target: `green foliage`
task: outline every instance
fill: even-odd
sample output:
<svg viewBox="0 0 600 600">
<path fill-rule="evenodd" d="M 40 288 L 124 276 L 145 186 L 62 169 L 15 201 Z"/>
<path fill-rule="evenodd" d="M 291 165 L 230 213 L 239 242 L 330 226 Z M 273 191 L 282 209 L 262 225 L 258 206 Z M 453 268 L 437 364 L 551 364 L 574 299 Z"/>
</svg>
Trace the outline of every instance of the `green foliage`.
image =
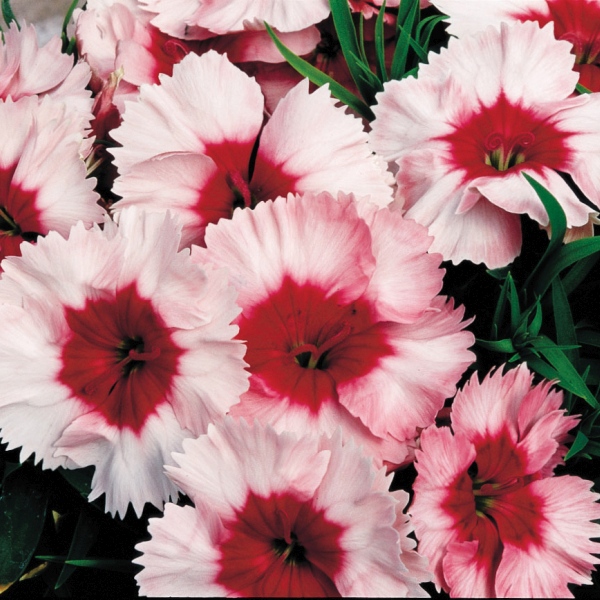
<svg viewBox="0 0 600 600">
<path fill-rule="evenodd" d="M 21 29 L 20 25 L 17 20 L 14 14 L 9 0 L 1 0 L 1 5 L 0 3 L 3 18 L 7 26 L 10 26 L 11 23 L 14 22 L 19 30 Z"/>
<path fill-rule="evenodd" d="M 421 20 L 421 13 L 418 0 L 402 0 L 399 9 L 389 10 L 383 2 L 374 26 L 374 66 L 369 63 L 365 46 L 364 31 L 364 21 L 362 13 L 357 17 L 352 13 L 347 0 L 330 0 L 331 12 L 338 40 L 349 71 L 362 100 L 358 97 L 285 46 L 269 26 L 265 24 L 269 34 L 284 57 L 293 68 L 317 86 L 329 84 L 332 95 L 340 100 L 366 119 L 373 120 L 374 115 L 369 107 L 376 104 L 376 94 L 383 90 L 383 84 L 391 79 L 399 79 L 417 75 L 419 64 L 426 62 L 433 31 L 438 24 L 448 17 L 441 15 L 432 15 Z M 384 18 L 386 14 L 396 14 L 396 30 L 393 55 L 389 71 L 386 62 Z"/>
<path fill-rule="evenodd" d="M 72 0 L 63 21 L 61 34 L 62 46 L 62 52 L 70 55 L 74 53 L 76 42 L 76 37 L 69 38 L 67 32 L 67 28 L 72 16 L 75 9 L 79 5 L 79 0 Z"/>
<path fill-rule="evenodd" d="M 576 327 L 568 297 L 595 265 L 600 251 L 600 238 L 589 238 L 563 244 L 568 222 L 561 206 L 549 191 L 527 174 L 523 174 L 538 195 L 548 213 L 551 232 L 551 239 L 544 253 L 519 290 L 510 270 L 497 270 L 489 274 L 502 282 L 490 329 L 490 340 L 478 340 L 478 344 L 483 350 L 502 354 L 509 363 L 526 362 L 530 368 L 542 377 L 557 382 L 565 392 L 565 406 L 569 412 L 583 414 L 583 418 L 567 457 L 600 455 L 600 427 L 594 425 L 600 412 L 597 389 L 594 394 L 589 386 L 600 381 L 600 364 L 582 355 L 580 349 L 584 346 L 600 347 L 600 333 L 591 328 Z M 554 331 L 553 339 L 544 331 Z M 550 326 L 546 321 L 552 317 Z M 577 399 L 584 400 L 583 406 Z"/>
<path fill-rule="evenodd" d="M 26 569 L 38 544 L 45 520 L 47 505 L 47 497 L 43 485 L 37 480 L 35 468 L 28 465 L 24 467 L 11 468 L 9 474 L 5 473 L 5 477 L 2 485 L 0 499 L 0 574 L 0 593 L 19 579 Z"/>
</svg>

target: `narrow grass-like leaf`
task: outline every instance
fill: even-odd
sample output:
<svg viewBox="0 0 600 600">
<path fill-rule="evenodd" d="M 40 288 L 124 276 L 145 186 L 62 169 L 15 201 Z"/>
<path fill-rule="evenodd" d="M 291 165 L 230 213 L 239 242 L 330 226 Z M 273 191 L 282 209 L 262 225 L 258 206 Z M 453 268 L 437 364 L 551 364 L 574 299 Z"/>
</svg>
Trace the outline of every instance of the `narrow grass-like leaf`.
<svg viewBox="0 0 600 600">
<path fill-rule="evenodd" d="M 596 237 L 577 240 L 563 246 L 556 252 L 551 261 L 547 261 L 540 270 L 539 275 L 534 286 L 534 292 L 538 295 L 543 295 L 547 290 L 551 282 L 565 269 L 581 260 L 596 254 L 600 252 L 600 238 Z"/>
<path fill-rule="evenodd" d="M 14 22 L 19 30 L 21 30 L 20 25 L 15 16 L 9 0 L 1 0 L 1 7 L 3 18 L 7 26 L 11 27 L 10 26 L 11 23 Z"/>
<path fill-rule="evenodd" d="M 365 81 L 364 70 L 359 68 L 359 63 L 363 62 L 361 50 L 348 0 L 330 0 L 331 12 L 339 42 L 350 73 L 360 93 L 367 104 L 375 104 L 374 100 L 375 92 L 369 83 Z M 369 65 L 366 64 L 367 69 L 370 71 Z"/>
<path fill-rule="evenodd" d="M 421 47 L 428 53 L 431 38 L 433 31 L 437 25 L 439 23 L 450 18 L 446 15 L 434 15 L 427 17 L 420 22 L 417 28 L 416 37 Z"/>
<path fill-rule="evenodd" d="M 397 32 L 396 45 L 392 61 L 391 70 L 391 79 L 401 79 L 407 70 L 407 63 L 410 45 L 410 39 L 415 28 L 418 24 L 419 16 L 419 0 L 403 0 L 400 4 L 397 21 Z"/>
<path fill-rule="evenodd" d="M 84 558 L 96 540 L 99 528 L 97 522 L 91 519 L 84 510 L 79 516 L 67 557 L 67 561 L 64 565 L 55 584 L 54 590 L 59 589 L 76 570 L 76 566 L 69 563 L 68 561 Z"/>
<path fill-rule="evenodd" d="M 583 94 L 588 94 L 592 93 L 592 91 L 586 87 L 579 83 L 577 83 L 575 88 L 578 93 Z"/>
<path fill-rule="evenodd" d="M 596 265 L 600 258 L 600 254 L 594 254 L 575 263 L 562 279 L 563 286 L 566 294 L 568 295 L 574 291 Z"/>
<path fill-rule="evenodd" d="M 535 355 L 531 354 L 526 357 L 525 361 L 530 369 L 534 371 L 546 379 L 552 381 L 558 381 L 560 378 L 559 373 L 550 365 L 545 361 L 539 357 Z"/>
<path fill-rule="evenodd" d="M 556 334 L 556 341 L 559 346 L 566 345 L 577 345 L 578 342 L 569 303 L 560 278 L 555 278 L 552 283 L 552 301 Z M 578 359 L 578 351 L 576 350 L 565 350 L 565 356 L 576 366 Z"/>
<path fill-rule="evenodd" d="M 67 28 L 72 17 L 73 13 L 75 9 L 79 4 L 79 0 L 73 0 L 70 5 L 65 15 L 62 26 L 61 32 L 62 48 L 62 52 L 70 55 L 73 51 L 69 51 L 72 47 L 67 32 Z"/>
<path fill-rule="evenodd" d="M 290 65 L 303 76 L 308 78 L 314 84 L 320 86 L 328 84 L 332 95 L 354 110 L 366 119 L 371 121 L 375 118 L 373 113 L 369 106 L 330 77 L 294 53 L 281 42 L 268 24 L 265 24 L 266 29 L 275 44 Z"/>
<path fill-rule="evenodd" d="M 385 61 L 385 43 L 384 20 L 386 5 L 386 0 L 384 0 L 378 14 L 375 25 L 374 40 L 377 75 L 379 79 L 382 83 L 388 81 L 388 76 Z"/>
<path fill-rule="evenodd" d="M 533 188 L 543 204 L 546 211 L 548 213 L 550 226 L 552 232 L 550 242 L 544 254 L 529 276 L 524 285 L 524 289 L 528 290 L 531 282 L 534 282 L 534 288 L 539 296 L 543 295 L 538 290 L 542 288 L 548 289 L 552 279 L 548 280 L 541 274 L 547 275 L 543 268 L 548 262 L 552 262 L 550 258 L 561 246 L 567 227 L 567 223 L 565 213 L 556 198 L 543 186 L 529 175 L 525 173 L 521 173 Z"/>
<path fill-rule="evenodd" d="M 140 569 L 128 560 L 96 558 L 82 559 L 69 559 L 65 556 L 55 555 L 40 555 L 35 558 L 39 560 L 58 563 L 80 567 L 94 568 L 103 570 L 127 573 L 133 573 Z"/>
<path fill-rule="evenodd" d="M 492 339 L 497 339 L 498 332 L 500 331 L 506 307 L 508 295 L 508 279 L 509 273 L 506 277 L 501 288 L 499 298 L 497 302 L 492 321 L 491 334 Z"/>
<path fill-rule="evenodd" d="M 57 470 L 71 485 L 74 488 L 85 498 L 87 499 L 91 491 L 91 484 L 94 472 L 94 467 L 87 467 L 79 469 L 64 469 L 60 467 Z"/>
<path fill-rule="evenodd" d="M 565 389 L 582 398 L 594 408 L 600 407 L 600 405 L 583 380 L 575 368 L 565 355 L 564 351 L 551 340 L 545 336 L 540 336 L 530 341 L 531 346 L 539 352 L 552 366 L 558 372 L 560 385 Z"/>
<path fill-rule="evenodd" d="M 514 281 L 510 273 L 509 273 L 506 280 L 508 289 L 508 300 L 510 308 L 510 323 L 512 332 L 516 331 L 521 320 L 521 312 L 518 294 Z"/>
<path fill-rule="evenodd" d="M 578 431 L 574 440 L 565 457 L 565 461 L 569 459 L 580 452 L 585 448 L 589 441 L 588 437 L 581 431 Z"/>
<path fill-rule="evenodd" d="M 585 345 L 592 346 L 600 348 L 600 332 L 594 330 L 586 329 L 576 331 L 576 337 L 578 342 Z"/>
<path fill-rule="evenodd" d="M 47 503 L 47 495 L 37 481 L 39 474 L 32 469 L 19 469 L 4 481 L 2 493 L 0 497 L 0 589 L 5 589 L 18 580 L 27 567 L 37 546 L 44 525 Z"/>
<path fill-rule="evenodd" d="M 533 308 L 534 313 L 533 317 L 530 324 L 529 323 L 528 332 L 529 336 L 534 337 L 538 336 L 541 329 L 543 314 L 541 304 L 538 300 L 531 309 L 527 311 L 527 319 L 531 313 Z"/>
<path fill-rule="evenodd" d="M 476 339 L 476 343 L 484 349 L 496 352 L 507 353 L 511 353 L 515 352 L 512 340 L 508 339 L 499 340 L 493 341 L 489 341 L 480 339 Z"/>
</svg>

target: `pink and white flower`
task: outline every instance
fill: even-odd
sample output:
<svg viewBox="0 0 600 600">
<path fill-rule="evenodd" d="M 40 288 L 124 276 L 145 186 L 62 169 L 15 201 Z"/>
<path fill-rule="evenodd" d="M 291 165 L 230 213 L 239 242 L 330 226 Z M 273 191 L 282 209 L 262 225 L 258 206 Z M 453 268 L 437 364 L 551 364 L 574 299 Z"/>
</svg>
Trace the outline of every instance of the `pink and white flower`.
<svg viewBox="0 0 600 600">
<path fill-rule="evenodd" d="M 294 193 L 327 191 L 335 195 L 339 191 L 369 197 L 382 207 L 392 201 L 391 180 L 382 161 L 373 155 L 360 121 L 336 106 L 326 87 L 309 94 L 307 79 L 294 87 L 280 103 L 268 122 L 263 126 L 264 99 L 257 83 L 229 62 L 227 58 L 212 51 L 202 56 L 189 55 L 174 69 L 173 78 L 161 76 L 161 86 L 142 86 L 139 102 L 128 105 L 122 126 L 113 132 L 113 138 L 123 146 L 112 150 L 119 175 L 113 190 L 124 198 L 114 205 L 115 212 L 128 205 L 139 205 L 148 210 L 163 212 L 169 209 L 180 215 L 184 224 L 182 244 L 202 243 L 206 225 L 231 216 L 236 206 L 254 206 L 258 202 Z"/>
<path fill-rule="evenodd" d="M 204 433 L 209 423 L 222 416 L 247 388 L 243 345 L 232 339 L 238 329 L 230 323 L 240 310 L 235 305 L 235 293 L 223 271 L 206 272 L 190 262 L 189 252 L 178 252 L 180 228 L 168 215 L 146 215 L 132 209 L 121 213 L 118 227 L 111 221 L 87 231 L 81 223 L 71 229 L 67 240 L 53 231 L 35 246 L 23 245 L 22 257 L 3 260 L 4 273 L 0 282 L 0 315 L 5 326 L 0 345 L 0 422 L 3 440 L 12 448 L 21 446 L 21 461 L 34 453 L 45 468 L 95 466 L 90 500 L 106 493 L 106 511 L 124 515 L 130 502 L 138 516 L 147 501 L 157 506 L 177 493 L 172 483 L 163 475 L 163 464 L 172 464 L 171 451 L 180 449 L 183 438 Z"/>
<path fill-rule="evenodd" d="M 240 328 L 238 337 L 246 342 L 251 388 L 231 410 L 231 414 L 272 424 L 278 431 L 291 430 L 302 434 L 317 431 L 331 435 L 340 424 L 345 438 L 354 437 L 380 465 L 385 461 L 393 467 L 410 460 L 417 429 L 430 425 L 447 397 L 454 395 L 459 377 L 474 358 L 467 349 L 474 341 L 472 334 L 464 330 L 463 309 L 455 309 L 452 302 L 437 295 L 441 288 L 443 272 L 439 267 L 439 256 L 427 254 L 430 241 L 424 228 L 394 212 L 342 196 L 337 200 L 326 193 L 282 198 L 257 205 L 253 211 L 236 211 L 232 219 L 207 228 L 206 249 L 192 247 L 192 260 L 228 268 L 243 311 L 236 321 Z"/>
<path fill-rule="evenodd" d="M 157 15 L 152 22 L 163 31 L 180 38 L 202 34 L 207 30 L 218 35 L 251 30 L 264 29 L 264 21 L 279 32 L 297 32 L 308 28 L 329 16 L 330 9 L 328 0 L 307 0 L 291 3 L 285 0 L 231 0 L 226 3 L 213 0 L 142 0 L 144 5 Z"/>
<path fill-rule="evenodd" d="M 456 263 L 467 260 L 494 268 L 507 265 L 519 254 L 521 246 L 520 214 L 526 214 L 543 226 L 548 225 L 548 217 L 541 201 L 522 175 L 528 173 L 548 188 L 557 198 L 566 214 L 568 227 L 579 227 L 587 223 L 593 211 L 579 200 L 559 173 L 567 173 L 594 204 L 600 207 L 600 123 L 597 118 L 600 96 L 570 97 L 577 81 L 569 43 L 554 40 L 551 25 L 540 29 L 536 22 L 501 24 L 500 31 L 490 27 L 480 34 L 450 41 L 447 50 L 430 54 L 430 64 L 421 66 L 418 78 L 389 82 L 378 96 L 371 140 L 373 148 L 395 168 L 398 187 L 398 203 L 407 216 L 426 226 L 434 239 L 431 250 Z"/>
<path fill-rule="evenodd" d="M 53 230 L 65 235 L 74 224 L 81 219 L 87 227 L 104 220 L 104 212 L 97 203 L 98 196 L 94 191 L 95 179 L 86 179 L 86 166 L 80 155 L 84 144 L 84 134 L 81 116 L 74 113 L 72 105 L 47 97 L 26 96 L 15 102 L 10 97 L 0 103 L 0 129 L 3 133 L 3 142 L 0 146 L 0 259 L 10 255 L 20 255 L 22 241 L 31 242 Z"/>
<path fill-rule="evenodd" d="M 225 420 L 223 424 L 209 427 L 207 435 L 184 441 L 184 454 L 174 454 L 176 466 L 167 468 L 168 475 L 195 502 L 195 507 L 167 504 L 163 518 L 150 520 L 149 529 L 152 539 L 135 547 L 144 554 L 133 561 L 145 567 L 136 577 L 142 595 L 292 597 L 307 596 L 428 597 L 418 583 L 429 580 L 426 563 L 414 550 L 414 541 L 407 537 L 412 528 L 403 512 L 408 496 L 405 492 L 387 492 L 392 479 L 373 469 L 371 462 L 352 444 L 342 444 L 339 434 L 330 439 L 316 436 L 297 437 L 290 433 L 276 434 L 272 428 Z"/>
<path fill-rule="evenodd" d="M 600 19 L 600 1 L 596 0 L 433 0 L 433 4 L 441 11 L 450 16 L 448 32 L 459 37 L 480 31 L 489 25 L 499 26 L 500 22 L 535 21 L 541 26 L 553 22 L 555 39 L 564 40 L 572 44 L 572 52 L 575 56 L 575 69 L 580 75 L 579 83 L 595 92 L 600 91 L 600 33 L 597 24 Z"/>
<path fill-rule="evenodd" d="M 0 43 L 0 99 L 5 100 L 10 97 L 14 102 L 26 96 L 47 96 L 64 101 L 70 108 L 70 112 L 76 111 L 82 118 L 82 127 L 89 126 L 89 122 L 92 118 L 91 110 L 92 106 L 91 94 L 86 88 L 90 78 L 90 68 L 82 60 L 73 66 L 73 58 L 61 52 L 62 41 L 56 35 L 43 47 L 39 49 L 36 31 L 34 25 L 24 25 L 20 30 L 13 24 L 2 34 L 4 43 Z"/>
<path fill-rule="evenodd" d="M 599 495 L 590 491 L 592 483 L 573 476 L 552 477 L 552 471 L 566 453 L 567 432 L 578 420 L 561 410 L 562 392 L 551 391 L 548 381 L 532 387 L 532 376 L 524 364 L 504 374 L 499 369 L 480 383 L 475 375 L 456 397 L 452 409 L 452 428 L 431 426 L 421 434 L 421 449 L 416 451 L 417 478 L 414 485 L 415 499 L 410 509 L 421 552 L 429 558 L 436 583 L 455 597 L 572 597 L 567 583 L 588 584 L 600 545 L 589 540 L 600 536 L 600 525 L 590 522 L 600 518 Z"/>
</svg>

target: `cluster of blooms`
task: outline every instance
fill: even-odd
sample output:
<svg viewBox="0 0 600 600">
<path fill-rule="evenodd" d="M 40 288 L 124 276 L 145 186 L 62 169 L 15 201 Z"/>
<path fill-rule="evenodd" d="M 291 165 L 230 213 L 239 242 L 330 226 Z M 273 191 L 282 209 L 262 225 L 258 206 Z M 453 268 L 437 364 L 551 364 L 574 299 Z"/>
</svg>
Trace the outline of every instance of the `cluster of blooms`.
<svg viewBox="0 0 600 600">
<path fill-rule="evenodd" d="M 591 235 L 597 212 L 582 202 L 560 175 L 567 172 L 595 206 L 600 207 L 600 97 L 573 94 L 579 76 L 596 58 L 594 43 L 557 41 L 552 22 L 566 2 L 548 0 L 528 9 L 505 2 L 432 2 L 449 15 L 454 39 L 412 78 L 388 82 L 379 97 L 370 131 L 323 87 L 315 90 L 288 69 L 264 28 L 267 21 L 291 49 L 316 63 L 330 30 L 328 1 L 92 0 L 74 15 L 79 61 L 63 54 L 58 37 L 39 49 L 33 27 L 9 28 L 0 49 L 0 253 L 0 319 L 0 427 L 3 441 L 50 469 L 95 466 L 90 501 L 104 494 L 106 511 L 123 517 L 130 506 L 139 517 L 147 502 L 165 511 L 149 525 L 151 540 L 139 544 L 139 590 L 146 595 L 355 596 L 427 596 L 420 583 L 430 581 L 454 595 L 568 595 L 567 583 L 589 583 L 600 511 L 589 481 L 553 475 L 577 419 L 560 410 L 562 395 L 545 383 L 535 386 L 525 366 L 468 383 L 453 401 L 452 428 L 435 426 L 435 419 L 475 358 L 463 308 L 441 293 L 444 273 L 440 262 L 469 260 L 493 268 L 507 265 L 520 253 L 522 213 L 548 227 L 544 206 L 520 174 L 529 172 L 548 187 L 564 208 L 571 237 Z M 414 461 L 418 472 L 410 514 L 407 492 L 389 490 L 393 471 Z M 383 2 L 350 1 L 352 9 L 373 20 Z M 178 493 L 187 494 L 195 506 L 176 506 Z M 600 12 L 600 2 L 580 1 L 586 10 Z M 473 17 L 482 7 L 481 33 L 477 33 Z"/>
</svg>

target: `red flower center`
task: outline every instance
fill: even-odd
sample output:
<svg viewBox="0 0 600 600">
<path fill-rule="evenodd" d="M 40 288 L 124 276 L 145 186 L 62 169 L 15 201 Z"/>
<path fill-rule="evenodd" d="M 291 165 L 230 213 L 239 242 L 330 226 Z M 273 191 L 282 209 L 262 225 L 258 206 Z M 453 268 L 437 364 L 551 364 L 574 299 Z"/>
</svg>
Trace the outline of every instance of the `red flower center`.
<svg viewBox="0 0 600 600">
<path fill-rule="evenodd" d="M 482 548 L 499 547 L 507 543 L 522 548 L 541 543 L 544 518 L 543 503 L 531 490 L 529 485 L 537 477 L 526 473 L 527 456 L 515 448 L 515 443 L 508 431 L 503 430 L 491 438 L 482 439 L 475 443 L 477 454 L 476 461 L 465 471 L 459 475 L 454 483 L 450 486 L 448 496 L 444 504 L 447 513 L 455 519 L 460 541 L 478 540 Z"/>
<path fill-rule="evenodd" d="M 65 317 L 72 334 L 63 347 L 62 356 L 63 365 L 59 377 L 61 383 L 67 385 L 78 398 L 90 405 L 104 416 L 108 423 L 139 432 L 147 419 L 168 396 L 174 376 L 178 374 L 179 357 L 184 352 L 172 341 L 170 330 L 155 311 L 151 302 L 138 294 L 135 283 L 117 291 L 114 297 L 87 299 L 85 307 L 80 310 L 66 307 Z"/>
<path fill-rule="evenodd" d="M 531 20 L 536 21 L 543 27 L 550 22 L 554 23 L 555 37 L 560 40 L 565 40 L 573 44 L 573 50 L 578 64 L 588 64 L 597 63 L 600 52 L 600 31 L 598 24 L 600 17 L 600 7 L 597 2 L 586 0 L 547 0 L 548 13 L 544 13 L 533 9 L 518 15 L 519 19 L 523 21 Z"/>
<path fill-rule="evenodd" d="M 20 256 L 20 244 L 24 241 L 34 242 L 42 230 L 39 212 L 36 206 L 36 200 L 37 192 L 33 190 L 24 190 L 12 181 L 17 164 L 11 167 L 5 168 L 0 167 L 0 260 L 7 256 L 13 255 Z"/>
<path fill-rule="evenodd" d="M 292 493 L 273 494 L 268 497 L 262 497 L 249 492 L 245 504 L 232 520 L 224 523 L 227 535 L 221 546 L 220 570 L 216 581 L 231 591 L 242 596 L 269 597 L 329 596 L 340 597 L 333 578 L 343 569 L 344 553 L 339 543 L 343 530 L 341 526 L 328 520 L 322 510 L 316 510 L 310 501 L 299 499 Z"/>
<path fill-rule="evenodd" d="M 269 389 L 317 412 L 324 401 L 337 401 L 337 385 L 364 376 L 377 366 L 381 358 L 392 353 L 384 332 L 385 324 L 376 322 L 372 308 L 368 302 L 360 298 L 350 303 L 343 302 L 339 291 L 328 295 L 327 290 L 309 283 L 299 284 L 286 275 L 278 289 L 262 302 L 245 310 L 238 319 L 240 330 L 237 338 L 248 341 L 246 359 L 255 382 L 259 380 Z"/>
<path fill-rule="evenodd" d="M 503 175 L 507 171 L 520 168 L 539 169 L 543 166 L 557 170 L 564 170 L 570 158 L 570 151 L 565 141 L 572 133 L 561 131 L 544 115 L 537 114 L 534 110 L 511 102 L 502 93 L 493 105 L 480 107 L 479 111 L 472 114 L 467 118 L 456 124 L 453 132 L 439 139 L 449 144 L 449 161 L 454 168 L 463 170 L 465 182 L 478 177 Z"/>
</svg>

